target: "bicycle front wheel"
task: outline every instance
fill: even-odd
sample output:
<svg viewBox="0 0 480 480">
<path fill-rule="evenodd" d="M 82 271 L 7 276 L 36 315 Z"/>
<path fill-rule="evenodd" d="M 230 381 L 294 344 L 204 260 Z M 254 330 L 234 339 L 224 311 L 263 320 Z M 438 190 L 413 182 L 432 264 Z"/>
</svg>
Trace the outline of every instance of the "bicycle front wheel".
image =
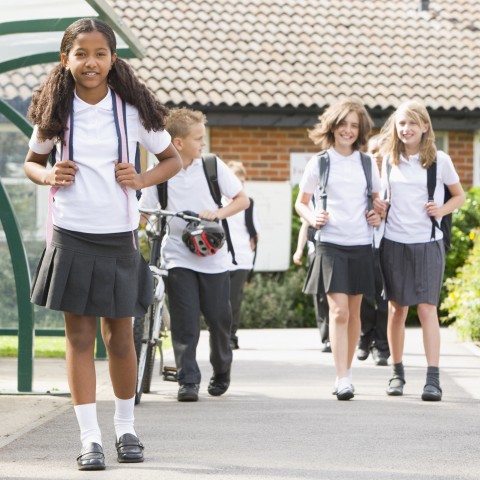
<svg viewBox="0 0 480 480">
<path fill-rule="evenodd" d="M 136 333 L 137 367 L 137 377 L 135 397 L 135 404 L 139 404 L 146 384 L 148 383 L 148 392 L 150 387 L 151 379 L 150 364 L 154 359 L 156 347 L 156 342 L 153 334 L 153 330 L 156 307 L 155 303 L 149 307 L 147 312 L 144 317 L 135 318 L 134 325 L 134 336 Z"/>
</svg>

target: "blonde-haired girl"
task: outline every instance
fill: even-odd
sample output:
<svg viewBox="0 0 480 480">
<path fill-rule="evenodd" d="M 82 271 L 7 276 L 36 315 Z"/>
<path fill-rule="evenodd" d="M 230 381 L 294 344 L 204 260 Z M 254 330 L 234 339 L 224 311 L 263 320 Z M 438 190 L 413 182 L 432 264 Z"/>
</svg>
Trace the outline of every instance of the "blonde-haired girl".
<svg viewBox="0 0 480 480">
<path fill-rule="evenodd" d="M 384 237 L 380 252 L 386 292 L 389 303 L 388 336 L 393 363 L 393 374 L 387 389 L 387 395 L 402 396 L 405 378 L 402 360 L 404 346 L 405 324 L 409 305 L 416 305 L 423 332 L 424 347 L 428 368 L 422 399 L 426 401 L 439 401 L 442 397 L 439 376 L 440 334 L 437 310 L 445 264 L 445 253 L 441 228 L 435 228 L 432 238 L 432 216 L 440 223 L 442 218 L 463 204 L 464 193 L 451 159 L 446 153 L 436 150 L 432 125 L 427 109 L 419 101 L 409 101 L 401 104 L 388 120 L 382 130 L 381 150 L 384 157 L 382 168 L 382 180 L 389 193 L 389 200 L 375 200 L 375 209 L 385 214 L 389 205 Z M 427 180 L 427 169 L 436 161 L 436 186 L 433 201 L 428 201 Z M 453 196 L 444 204 L 444 184 Z"/>
</svg>

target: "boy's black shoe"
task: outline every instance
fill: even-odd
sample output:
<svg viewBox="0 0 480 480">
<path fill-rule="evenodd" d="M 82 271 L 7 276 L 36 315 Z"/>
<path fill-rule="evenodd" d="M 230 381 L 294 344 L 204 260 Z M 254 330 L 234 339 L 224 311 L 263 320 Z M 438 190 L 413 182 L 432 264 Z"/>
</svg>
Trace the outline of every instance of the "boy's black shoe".
<svg viewBox="0 0 480 480">
<path fill-rule="evenodd" d="M 384 352 L 380 350 L 375 347 L 372 347 L 371 352 L 372 352 L 372 356 L 374 361 L 377 366 L 387 366 L 388 364 L 388 358 L 389 356 L 387 352 Z"/>
<path fill-rule="evenodd" d="M 370 344 L 369 340 L 365 337 L 361 335 L 357 350 L 357 359 L 363 361 L 367 359 L 369 355 L 370 351 Z"/>
<path fill-rule="evenodd" d="M 225 393 L 228 389 L 230 384 L 230 371 L 222 374 L 216 374 L 210 378 L 210 382 L 208 388 L 208 393 L 213 396 L 220 396 Z"/>
<path fill-rule="evenodd" d="M 102 446 L 97 443 L 92 442 L 84 446 L 81 451 L 77 459 L 78 470 L 105 470 L 105 459 L 103 451 Z"/>
<path fill-rule="evenodd" d="M 181 402 L 191 402 L 198 401 L 199 384 L 188 383 L 190 384 L 184 384 L 180 385 L 177 396 L 177 400 Z"/>
</svg>

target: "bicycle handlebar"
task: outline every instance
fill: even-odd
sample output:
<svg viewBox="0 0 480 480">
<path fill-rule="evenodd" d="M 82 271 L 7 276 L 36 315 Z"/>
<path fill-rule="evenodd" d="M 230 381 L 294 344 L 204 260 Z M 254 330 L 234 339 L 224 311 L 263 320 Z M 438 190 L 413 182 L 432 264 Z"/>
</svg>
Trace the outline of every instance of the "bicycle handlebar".
<svg viewBox="0 0 480 480">
<path fill-rule="evenodd" d="M 201 221 L 197 213 L 190 211 L 173 212 L 165 210 L 159 209 L 152 209 L 140 208 L 139 211 L 144 214 L 151 215 L 155 215 L 159 217 L 168 217 L 168 216 L 181 218 L 186 221 Z"/>
</svg>

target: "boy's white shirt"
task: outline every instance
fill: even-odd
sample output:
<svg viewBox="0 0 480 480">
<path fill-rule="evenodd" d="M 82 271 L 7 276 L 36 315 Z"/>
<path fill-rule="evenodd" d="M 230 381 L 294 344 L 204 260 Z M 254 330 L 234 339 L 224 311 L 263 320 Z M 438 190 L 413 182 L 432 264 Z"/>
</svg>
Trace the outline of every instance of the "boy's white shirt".
<svg viewBox="0 0 480 480">
<path fill-rule="evenodd" d="M 413 155 L 407 159 L 401 156 L 399 166 L 392 166 L 389 180 L 387 179 L 386 158 L 382 165 L 382 183 L 384 188 L 391 187 L 391 203 L 385 228 L 385 238 L 396 242 L 409 244 L 430 242 L 432 224 L 424 205 L 428 201 L 427 180 L 427 170 L 421 166 L 418 155 Z M 434 202 L 440 206 L 444 204 L 444 185 L 451 185 L 459 183 L 459 177 L 449 156 L 445 152 L 437 151 L 437 183 L 434 195 Z M 436 241 L 442 239 L 443 235 L 440 229 L 436 229 L 435 236 Z"/>
<path fill-rule="evenodd" d="M 74 127 L 73 144 L 74 160 L 78 167 L 73 185 L 65 188 L 60 187 L 56 193 L 52 211 L 53 224 L 67 230 L 98 234 L 127 232 L 138 228 L 139 219 L 138 204 L 135 190 L 127 188 L 130 214 L 127 209 L 127 199 L 123 190 L 116 180 L 114 167 L 118 157 L 118 145 L 112 106 L 111 93 L 109 89 L 107 96 L 95 105 L 88 104 L 75 95 L 74 100 Z M 171 138 L 167 131 L 147 132 L 141 123 L 137 109 L 127 103 L 126 114 L 129 157 L 130 163 L 134 163 L 137 141 L 154 154 L 162 153 L 170 144 Z M 53 140 L 39 141 L 37 137 L 38 128 L 35 127 L 28 147 L 34 152 L 40 154 L 49 154 L 55 144 Z"/>
<path fill-rule="evenodd" d="M 198 213 L 204 210 L 216 211 L 218 207 L 215 203 L 210 192 L 204 171 L 201 158 L 196 158 L 187 168 L 183 169 L 168 181 L 167 195 L 168 199 L 166 210 L 176 212 L 188 210 Z M 184 268 L 203 273 L 219 273 L 227 271 L 231 262 L 231 254 L 227 250 L 226 241 L 222 248 L 214 255 L 205 257 L 198 256 L 191 252 L 182 240 L 182 232 L 187 224 L 182 218 L 167 218 L 169 225 L 169 235 L 163 250 L 163 266 L 168 269 L 177 268 Z M 218 182 L 222 196 L 233 198 L 239 194 L 242 189 L 242 184 L 226 165 L 218 158 L 217 165 Z M 140 200 L 140 207 L 150 209 L 159 207 L 158 191 L 156 185 L 142 190 L 142 196 Z"/>
</svg>

